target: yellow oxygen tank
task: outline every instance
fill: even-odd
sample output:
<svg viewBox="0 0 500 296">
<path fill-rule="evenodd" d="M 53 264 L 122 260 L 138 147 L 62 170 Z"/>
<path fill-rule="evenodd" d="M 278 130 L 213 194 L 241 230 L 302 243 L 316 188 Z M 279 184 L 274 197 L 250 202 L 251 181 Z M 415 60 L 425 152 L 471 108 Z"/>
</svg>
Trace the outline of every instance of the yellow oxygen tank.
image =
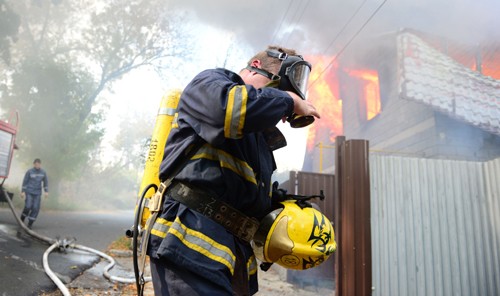
<svg viewBox="0 0 500 296">
<path fill-rule="evenodd" d="M 180 98 L 181 91 L 178 89 L 169 92 L 162 97 L 150 143 L 145 165 L 144 172 L 139 191 L 139 201 L 146 187 L 152 184 L 158 186 L 160 182 L 159 177 L 159 169 L 163 158 L 166 141 L 171 130 Z M 142 210 L 141 225 L 143 228 L 150 215 L 150 212 L 148 208 L 138 209 L 141 205 L 137 204 L 136 210 Z M 156 191 L 152 188 L 145 193 L 144 198 L 149 200 Z"/>
</svg>

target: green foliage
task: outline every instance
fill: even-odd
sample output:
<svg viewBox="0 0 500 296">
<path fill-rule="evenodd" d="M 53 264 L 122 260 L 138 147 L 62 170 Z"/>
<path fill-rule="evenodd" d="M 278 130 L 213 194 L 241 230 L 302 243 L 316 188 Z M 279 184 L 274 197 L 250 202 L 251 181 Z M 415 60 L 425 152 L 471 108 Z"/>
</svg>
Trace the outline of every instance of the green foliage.
<svg viewBox="0 0 500 296">
<path fill-rule="evenodd" d="M 168 15 L 163 0 L 114 0 L 98 2 L 89 0 L 77 1 L 65 1 L 43 0 L 32 1 L 0 0 L 0 16 L 8 15 L 13 22 L 0 29 L 0 50 L 4 50 L 5 36 L 14 36 L 19 26 L 18 41 L 10 46 L 12 62 L 8 68 L 0 68 L 4 78 L 0 79 L 0 101 L 3 111 L 18 109 L 21 120 L 17 143 L 20 148 L 15 155 L 30 165 L 35 156 L 41 158 L 49 176 L 49 186 L 53 198 L 61 181 L 69 182 L 89 172 L 102 178 L 102 169 L 95 153 L 103 135 L 103 130 L 99 127 L 105 116 L 104 110 L 96 107 L 96 102 L 103 91 L 111 88 L 113 82 L 134 69 L 144 66 L 161 67 L 166 58 L 186 54 L 186 45 L 180 44 L 179 29 L 172 29 L 175 18 Z M 136 178 L 124 170 L 120 178 L 129 178 L 135 182 Z M 128 167 L 121 160 L 113 169 Z M 21 16 L 20 25 L 15 23 L 16 15 Z M 95 194 L 99 196 L 109 195 L 101 192 Z M 134 126 L 127 126 L 128 133 Z M 0 17 L 0 25 L 4 19 Z"/>
<path fill-rule="evenodd" d="M 71 71 L 70 65 L 62 62 L 56 63 L 53 60 L 39 58 L 26 58 L 12 77 L 15 82 L 9 94 L 4 100 L 5 105 L 19 110 L 21 118 L 21 124 L 18 137 L 19 154 L 31 160 L 37 157 L 41 158 L 44 166 L 50 174 L 49 184 L 57 184 L 57 180 L 74 177 L 77 169 L 88 162 L 88 151 L 92 149 L 99 143 L 103 133 L 97 126 L 102 116 L 100 113 L 85 114 L 84 107 L 86 100 L 85 94 L 93 87 L 93 79 L 86 73 Z"/>
<path fill-rule="evenodd" d="M 11 43 L 17 39 L 17 34 L 20 23 L 20 19 L 19 17 L 4 0 L 0 0 L 0 57 L 6 62 L 4 63 L 10 64 L 10 47 Z"/>
<path fill-rule="evenodd" d="M 67 200 L 71 203 L 78 202 L 80 207 L 82 206 L 81 196 L 86 196 L 84 203 L 86 207 L 91 208 L 110 209 L 114 208 L 123 209 L 130 209 L 134 207 L 138 193 L 141 174 L 145 161 L 145 154 L 148 148 L 147 142 L 150 137 L 154 124 L 154 117 L 137 114 L 132 118 L 123 120 L 120 124 L 121 129 L 112 145 L 115 149 L 112 163 L 103 164 L 101 158 L 97 157 L 91 159 L 89 163 L 93 165 L 88 166 L 81 172 L 81 178 L 87 182 L 75 182 L 66 184 L 67 192 L 79 192 L 78 196 L 67 196 Z"/>
</svg>

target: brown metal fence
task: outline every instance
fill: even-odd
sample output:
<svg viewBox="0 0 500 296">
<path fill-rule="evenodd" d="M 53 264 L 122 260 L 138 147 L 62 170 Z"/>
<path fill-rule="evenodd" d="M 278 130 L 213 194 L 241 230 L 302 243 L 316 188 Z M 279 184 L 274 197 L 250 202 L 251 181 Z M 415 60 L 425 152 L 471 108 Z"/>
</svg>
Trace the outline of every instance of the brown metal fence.
<svg viewBox="0 0 500 296">
<path fill-rule="evenodd" d="M 287 281 L 303 285 L 327 285 L 336 290 L 335 295 L 356 295 L 370 295 L 372 291 L 371 234 L 370 217 L 370 185 L 368 141 L 362 140 L 350 140 L 346 141 L 344 137 L 337 137 L 335 153 L 336 162 L 335 175 L 318 173 L 290 171 L 290 179 L 281 185 L 290 193 L 304 195 L 316 195 L 322 189 L 326 198 L 322 201 L 317 198 L 314 202 L 318 204 L 321 210 L 334 224 L 335 236 L 338 246 L 337 251 L 328 260 L 318 267 L 303 271 L 287 270 Z"/>
<path fill-rule="evenodd" d="M 326 198 L 322 202 L 319 198 L 312 200 L 314 203 L 318 204 L 322 212 L 333 222 L 334 175 L 299 171 L 292 171 L 288 182 L 284 183 L 289 193 L 304 195 L 318 195 L 322 189 Z M 301 285 L 312 285 L 333 288 L 334 280 L 334 256 L 332 256 L 319 266 L 311 269 L 302 271 L 290 270 L 287 273 L 287 281 Z"/>
<path fill-rule="evenodd" d="M 500 201 L 500 159 L 484 163 L 391 156 L 383 156 L 368 152 L 368 142 L 363 140 L 345 140 L 344 136 L 336 139 L 336 162 L 335 175 L 303 172 L 291 172 L 290 179 L 283 187 L 292 193 L 305 195 L 316 194 L 323 188 L 326 197 L 324 202 L 317 202 L 325 215 L 334 222 L 336 239 L 338 246 L 337 252 L 327 262 L 316 268 L 300 272 L 287 272 L 287 279 L 292 282 L 310 284 L 335 279 L 335 296 L 356 295 L 498 295 L 500 279 L 500 234 Z"/>
<path fill-rule="evenodd" d="M 372 290 L 371 236 L 370 223 L 370 189 L 368 140 L 345 140 L 345 137 L 336 137 L 336 155 L 335 186 L 336 190 L 334 207 L 335 215 L 336 236 L 338 245 L 336 256 L 336 296 L 343 296 L 370 295 Z"/>
</svg>

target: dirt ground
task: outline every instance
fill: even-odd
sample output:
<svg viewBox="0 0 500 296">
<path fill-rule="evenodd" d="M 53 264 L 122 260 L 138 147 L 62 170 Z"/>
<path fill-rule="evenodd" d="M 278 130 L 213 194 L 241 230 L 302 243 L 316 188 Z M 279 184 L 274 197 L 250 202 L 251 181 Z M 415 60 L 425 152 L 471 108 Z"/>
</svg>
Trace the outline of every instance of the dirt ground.
<svg viewBox="0 0 500 296">
<path fill-rule="evenodd" d="M 80 296 L 95 296 L 108 295 L 112 296 L 125 295 L 136 295 L 135 284 L 131 284 L 113 283 L 105 279 L 102 275 L 103 269 L 109 263 L 106 261 L 101 261 L 71 282 L 66 284 L 70 291 L 71 295 Z M 268 272 L 259 272 L 259 291 L 255 296 L 308 296 L 322 295 L 334 296 L 334 291 L 330 289 L 311 286 L 301 288 L 282 280 L 284 270 L 279 267 L 272 267 Z M 132 259 L 129 253 L 125 253 L 122 251 L 113 252 L 113 249 L 110 253 L 116 261 L 116 265 L 110 271 L 111 275 L 127 278 L 133 278 L 133 270 Z M 150 282 L 146 284 L 144 294 L 149 296 L 154 295 L 152 284 Z M 58 296 L 63 294 L 58 290 L 51 293 L 42 294 L 42 296 Z"/>
</svg>

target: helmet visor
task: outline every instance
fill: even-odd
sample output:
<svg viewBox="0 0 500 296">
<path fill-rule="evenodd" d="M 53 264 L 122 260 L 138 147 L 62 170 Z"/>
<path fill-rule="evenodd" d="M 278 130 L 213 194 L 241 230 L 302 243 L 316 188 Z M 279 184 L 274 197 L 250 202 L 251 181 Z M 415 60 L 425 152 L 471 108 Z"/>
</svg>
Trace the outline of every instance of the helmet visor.
<svg viewBox="0 0 500 296">
<path fill-rule="evenodd" d="M 311 69 L 311 65 L 306 61 L 302 61 L 294 62 L 289 68 L 286 74 L 293 87 L 303 99 L 305 99 L 307 90 L 307 85 Z"/>
</svg>

